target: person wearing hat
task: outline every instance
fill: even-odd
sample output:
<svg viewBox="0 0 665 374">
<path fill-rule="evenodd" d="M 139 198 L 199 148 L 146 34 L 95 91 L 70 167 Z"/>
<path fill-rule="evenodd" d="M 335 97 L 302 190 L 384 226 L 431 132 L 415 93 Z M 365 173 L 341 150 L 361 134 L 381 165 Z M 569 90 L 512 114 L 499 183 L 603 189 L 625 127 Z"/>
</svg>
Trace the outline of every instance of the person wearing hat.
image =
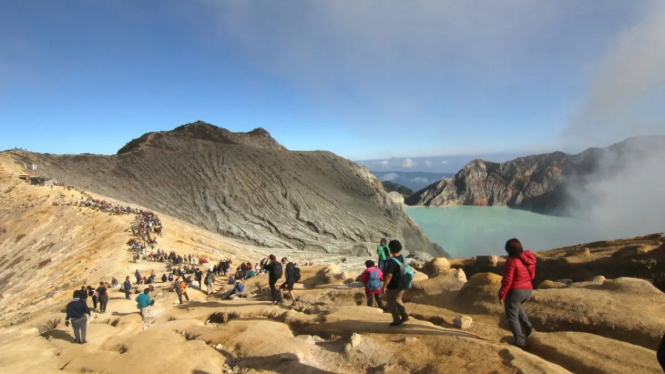
<svg viewBox="0 0 665 374">
<path fill-rule="evenodd" d="M 382 238 L 379 245 L 377 247 L 378 263 L 378 267 L 384 274 L 386 269 L 386 268 L 391 256 L 390 250 L 388 247 L 386 238 Z"/>
</svg>

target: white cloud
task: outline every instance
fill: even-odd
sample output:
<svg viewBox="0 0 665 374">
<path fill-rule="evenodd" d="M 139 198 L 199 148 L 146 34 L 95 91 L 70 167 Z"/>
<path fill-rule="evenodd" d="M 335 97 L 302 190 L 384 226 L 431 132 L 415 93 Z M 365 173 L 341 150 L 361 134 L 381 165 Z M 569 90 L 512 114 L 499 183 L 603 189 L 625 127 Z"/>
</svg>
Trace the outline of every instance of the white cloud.
<svg viewBox="0 0 665 374">
<path fill-rule="evenodd" d="M 432 167 L 433 164 L 432 163 L 430 160 L 426 160 L 424 163 L 427 168 L 428 166 L 428 168 Z"/>
<path fill-rule="evenodd" d="M 399 175 L 396 173 L 388 173 L 384 175 L 383 175 L 381 179 L 383 181 L 393 181 L 397 179 L 399 179 Z"/>
<path fill-rule="evenodd" d="M 377 162 L 377 165 L 382 167 L 386 167 L 390 166 L 390 162 L 387 160 L 384 160 Z"/>
<path fill-rule="evenodd" d="M 402 167 L 407 168 L 412 168 L 418 165 L 412 161 L 414 160 L 410 159 L 412 158 L 408 158 L 404 160 L 402 164 Z"/>
<path fill-rule="evenodd" d="M 448 165 L 448 161 L 444 160 L 442 162 L 443 165 Z"/>
</svg>

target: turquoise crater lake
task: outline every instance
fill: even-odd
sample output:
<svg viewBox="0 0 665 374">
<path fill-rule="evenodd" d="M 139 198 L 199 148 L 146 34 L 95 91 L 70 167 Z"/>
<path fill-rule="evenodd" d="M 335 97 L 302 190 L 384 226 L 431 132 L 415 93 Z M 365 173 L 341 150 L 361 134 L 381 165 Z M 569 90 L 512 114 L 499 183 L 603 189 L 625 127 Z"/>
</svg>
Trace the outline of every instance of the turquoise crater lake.
<svg viewBox="0 0 665 374">
<path fill-rule="evenodd" d="M 493 254 L 504 255 L 503 246 L 508 239 L 515 237 L 521 240 L 526 249 L 537 251 L 602 240 L 617 239 L 608 236 L 607 230 L 595 228 L 581 220 L 570 218 L 550 216 L 503 207 L 453 206 L 451 207 L 417 207 L 409 208 L 405 211 L 423 228 L 433 242 L 439 243 L 453 258 Z"/>
</svg>

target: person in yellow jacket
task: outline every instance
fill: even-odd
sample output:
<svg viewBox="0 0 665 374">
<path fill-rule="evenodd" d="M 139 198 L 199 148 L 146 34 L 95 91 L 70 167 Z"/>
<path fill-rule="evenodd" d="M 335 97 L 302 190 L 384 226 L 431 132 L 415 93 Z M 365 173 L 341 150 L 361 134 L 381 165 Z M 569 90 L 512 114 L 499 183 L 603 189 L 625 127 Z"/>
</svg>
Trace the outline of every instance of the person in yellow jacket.
<svg viewBox="0 0 665 374">
<path fill-rule="evenodd" d="M 186 291 L 186 283 L 184 280 L 180 280 L 180 278 L 177 278 L 174 284 L 174 289 L 178 297 L 180 304 L 182 304 L 183 303 L 182 298 L 184 296 L 188 302 L 189 298 Z"/>
</svg>

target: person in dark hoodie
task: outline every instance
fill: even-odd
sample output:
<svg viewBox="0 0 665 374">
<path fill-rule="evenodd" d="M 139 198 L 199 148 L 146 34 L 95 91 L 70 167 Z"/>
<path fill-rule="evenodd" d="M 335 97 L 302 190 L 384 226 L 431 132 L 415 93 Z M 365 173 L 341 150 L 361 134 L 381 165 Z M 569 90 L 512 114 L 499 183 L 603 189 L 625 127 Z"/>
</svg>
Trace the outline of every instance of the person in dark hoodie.
<svg viewBox="0 0 665 374">
<path fill-rule="evenodd" d="M 515 340 L 513 344 L 518 347 L 524 349 L 526 346 L 526 339 L 533 333 L 533 328 L 521 304 L 526 302 L 531 298 L 533 289 L 532 282 L 535 276 L 536 266 L 536 256 L 530 251 L 524 251 L 522 245 L 519 240 L 513 238 L 506 242 L 505 247 L 508 257 L 505 263 L 502 284 L 498 294 L 499 302 L 505 307 L 505 311 L 509 326 L 513 334 Z"/>
<path fill-rule="evenodd" d="M 86 328 L 87 320 L 86 313 L 89 317 L 91 313 L 85 301 L 82 300 L 81 296 L 83 296 L 81 293 L 85 294 L 85 291 L 74 291 L 74 297 L 72 301 L 67 304 L 66 311 L 65 325 L 68 327 L 71 320 L 71 323 L 74 333 L 76 343 L 82 344 L 86 344 Z"/>
</svg>

